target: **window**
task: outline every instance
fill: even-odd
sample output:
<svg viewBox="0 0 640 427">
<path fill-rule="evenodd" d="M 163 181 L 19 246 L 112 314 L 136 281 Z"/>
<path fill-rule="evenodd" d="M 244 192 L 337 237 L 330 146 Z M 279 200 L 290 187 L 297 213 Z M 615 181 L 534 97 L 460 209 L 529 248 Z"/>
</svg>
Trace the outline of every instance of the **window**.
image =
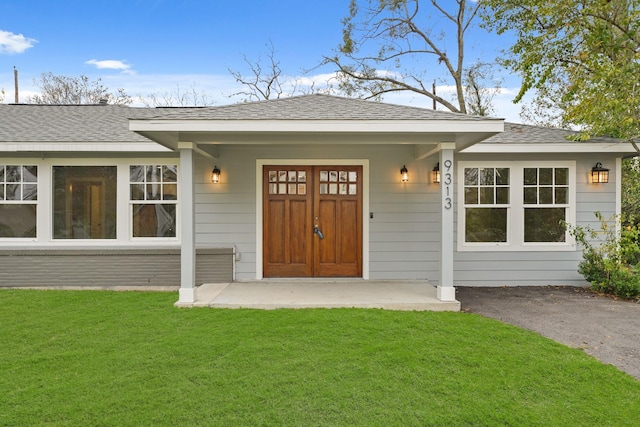
<svg viewBox="0 0 640 427">
<path fill-rule="evenodd" d="M 117 203 L 116 194 L 117 166 L 53 166 L 53 239 L 116 239 L 116 207 Z"/>
<path fill-rule="evenodd" d="M 0 238 L 36 238 L 36 231 L 37 193 L 37 166 L 17 165 L 0 165 Z"/>
<path fill-rule="evenodd" d="M 132 234 L 133 238 L 146 237 L 176 237 L 177 193 L 177 165 L 132 165 L 129 172 L 130 180 L 130 198 L 132 217 Z"/>
<path fill-rule="evenodd" d="M 570 202 L 575 199 L 572 195 L 575 191 L 575 162 L 543 162 L 539 165 L 533 166 L 528 162 L 459 162 L 458 179 L 460 184 L 458 222 L 459 250 L 521 250 L 572 249 L 570 236 L 563 226 L 563 222 L 575 223 L 575 208 Z"/>
<path fill-rule="evenodd" d="M 507 242 L 509 202 L 510 198 L 509 189 L 509 168 L 483 168 L 464 168 L 465 242 Z"/>
<path fill-rule="evenodd" d="M 566 231 L 561 223 L 566 220 L 566 212 L 569 206 L 568 187 L 569 168 L 524 168 L 523 184 L 524 222 L 524 242 L 566 242 Z"/>
</svg>

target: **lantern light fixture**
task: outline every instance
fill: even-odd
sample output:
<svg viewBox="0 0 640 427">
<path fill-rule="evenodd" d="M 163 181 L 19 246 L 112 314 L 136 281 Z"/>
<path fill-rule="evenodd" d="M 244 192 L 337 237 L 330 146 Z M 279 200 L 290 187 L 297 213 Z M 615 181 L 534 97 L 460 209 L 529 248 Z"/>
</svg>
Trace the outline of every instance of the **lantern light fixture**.
<svg viewBox="0 0 640 427">
<path fill-rule="evenodd" d="M 401 177 L 402 182 L 407 182 L 409 181 L 408 174 L 408 170 L 405 165 L 404 164 L 400 171 Z"/>
<path fill-rule="evenodd" d="M 591 170 L 591 183 L 608 183 L 609 177 L 609 169 L 603 167 L 601 163 L 597 162 L 595 166 Z"/>
<path fill-rule="evenodd" d="M 220 177 L 221 173 L 220 169 L 216 166 L 215 165 L 212 171 L 212 183 L 219 183 L 220 181 Z"/>
<path fill-rule="evenodd" d="M 440 174 L 439 161 L 435 166 L 432 171 L 432 182 L 435 183 L 439 184 L 440 182 Z"/>
</svg>

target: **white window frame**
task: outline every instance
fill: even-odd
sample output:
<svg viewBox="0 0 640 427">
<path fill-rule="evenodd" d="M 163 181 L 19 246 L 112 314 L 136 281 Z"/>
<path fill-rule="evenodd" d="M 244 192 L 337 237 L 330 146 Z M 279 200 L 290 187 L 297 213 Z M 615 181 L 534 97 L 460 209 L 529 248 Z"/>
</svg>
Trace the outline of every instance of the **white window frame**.
<svg viewBox="0 0 640 427">
<path fill-rule="evenodd" d="M 40 182 L 40 166 L 37 162 L 21 159 L 7 159 L 5 160 L 0 160 L 0 165 L 5 166 L 18 166 L 22 167 L 27 166 L 35 166 L 37 169 L 37 178 L 35 183 L 30 183 L 36 185 L 36 200 L 0 200 L 0 204 L 5 205 L 25 205 L 23 204 L 35 205 L 36 209 L 36 237 L 0 237 L 0 242 L 33 242 L 37 241 L 39 230 L 38 217 L 40 214 L 40 193 L 41 189 Z M 23 185 L 26 183 L 22 181 L 18 184 Z M 5 182 L 3 181 L 0 185 L 1 185 Z"/>
<path fill-rule="evenodd" d="M 34 165 L 38 167 L 38 188 L 36 238 L 0 238 L 0 246 L 7 248 L 64 248 L 68 249 L 83 248 L 123 248 L 140 247 L 164 249 L 180 248 L 180 215 L 181 193 L 179 173 L 179 158 L 169 157 L 153 158 L 116 158 L 57 158 L 25 157 L 23 158 L 0 158 L 0 163 L 14 165 Z M 53 166 L 117 166 L 117 193 L 116 224 L 117 230 L 115 239 L 53 239 Z M 130 165 L 147 165 L 145 164 L 166 165 L 176 165 L 178 169 L 178 191 L 176 220 L 177 226 L 176 237 L 132 238 L 132 222 L 130 206 L 129 171 Z"/>
<path fill-rule="evenodd" d="M 179 238 L 180 228 L 180 198 L 181 190 L 179 174 L 179 161 L 173 162 L 153 162 L 148 161 L 140 163 L 130 163 L 126 168 L 127 172 L 127 176 L 126 180 L 127 184 L 128 214 L 128 238 L 134 241 L 147 241 L 151 242 L 166 241 L 177 241 Z M 130 166 L 174 166 L 176 169 L 176 176 L 177 196 L 176 200 L 132 200 L 130 193 L 131 189 L 130 172 Z M 133 204 L 174 204 L 176 208 L 176 237 L 133 237 Z"/>
<path fill-rule="evenodd" d="M 524 192 L 523 177 L 525 168 L 568 168 L 569 179 L 568 192 L 568 204 L 566 208 L 566 223 L 575 224 L 576 214 L 576 161 L 542 161 L 538 162 L 528 161 L 460 161 L 457 166 L 458 186 L 457 241 L 457 251 L 573 251 L 576 247 L 575 240 L 566 230 L 565 235 L 565 242 L 524 242 L 524 208 L 538 205 L 524 205 Z M 509 168 L 509 181 L 510 195 L 507 216 L 507 242 L 465 242 L 465 229 L 464 172 L 465 168 Z M 492 205 L 478 205 L 488 207 Z"/>
</svg>

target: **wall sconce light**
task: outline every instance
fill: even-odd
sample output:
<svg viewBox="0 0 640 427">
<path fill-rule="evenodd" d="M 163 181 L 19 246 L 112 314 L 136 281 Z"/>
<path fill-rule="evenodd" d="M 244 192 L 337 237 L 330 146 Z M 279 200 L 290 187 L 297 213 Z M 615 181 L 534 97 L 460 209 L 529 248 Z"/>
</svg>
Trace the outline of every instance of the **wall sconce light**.
<svg viewBox="0 0 640 427">
<path fill-rule="evenodd" d="M 609 175 L 609 169 L 602 167 L 602 165 L 599 161 L 591 170 L 591 183 L 608 183 Z"/>
<path fill-rule="evenodd" d="M 220 176 L 221 172 L 219 168 L 216 166 L 215 165 L 212 171 L 212 183 L 219 183 L 220 181 Z"/>
<path fill-rule="evenodd" d="M 408 177 L 408 170 L 406 167 L 406 165 L 404 165 L 401 169 L 400 171 L 401 177 L 402 182 L 408 182 L 409 178 Z"/>
<path fill-rule="evenodd" d="M 440 183 L 440 176 L 439 161 L 433 169 L 431 175 L 432 173 L 432 182 L 435 183 Z"/>
</svg>

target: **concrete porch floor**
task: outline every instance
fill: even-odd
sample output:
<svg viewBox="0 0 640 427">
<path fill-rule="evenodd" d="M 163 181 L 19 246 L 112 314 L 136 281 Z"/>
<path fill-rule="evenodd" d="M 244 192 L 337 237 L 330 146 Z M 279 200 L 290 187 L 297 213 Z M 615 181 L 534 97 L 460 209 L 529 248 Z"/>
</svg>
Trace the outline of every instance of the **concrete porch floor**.
<svg viewBox="0 0 640 427">
<path fill-rule="evenodd" d="M 259 309 L 298 308 L 374 308 L 394 310 L 425 311 L 460 311 L 460 301 L 439 301 L 436 296 L 436 288 L 425 281 L 401 281 L 391 280 L 387 281 L 343 279 L 328 280 L 322 279 L 281 279 L 249 282 L 239 282 L 215 284 L 204 284 L 198 287 L 195 304 L 175 303 L 181 307 L 246 308 Z"/>
</svg>

